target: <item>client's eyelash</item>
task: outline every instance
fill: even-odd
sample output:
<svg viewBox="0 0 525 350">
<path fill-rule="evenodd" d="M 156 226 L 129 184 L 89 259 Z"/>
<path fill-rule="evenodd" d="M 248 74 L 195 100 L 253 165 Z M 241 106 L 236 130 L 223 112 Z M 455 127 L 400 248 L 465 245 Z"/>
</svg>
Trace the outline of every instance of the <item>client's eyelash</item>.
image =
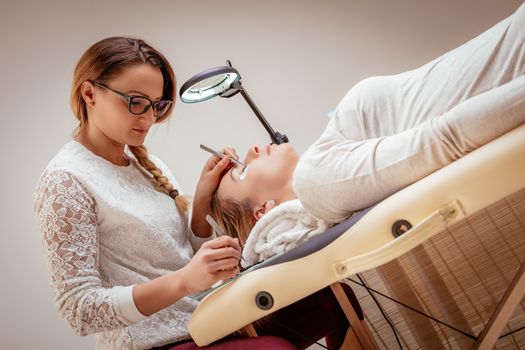
<svg viewBox="0 0 525 350">
<path fill-rule="evenodd" d="M 245 179 L 247 174 L 248 164 L 247 167 L 246 165 L 239 176 L 239 180 L 241 181 Z"/>
</svg>

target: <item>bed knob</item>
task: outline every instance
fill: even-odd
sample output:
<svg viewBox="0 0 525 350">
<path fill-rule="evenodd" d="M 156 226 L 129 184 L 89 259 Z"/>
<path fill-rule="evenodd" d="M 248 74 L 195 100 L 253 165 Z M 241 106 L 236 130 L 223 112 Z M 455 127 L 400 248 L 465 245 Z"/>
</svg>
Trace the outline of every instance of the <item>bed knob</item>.
<svg viewBox="0 0 525 350">
<path fill-rule="evenodd" d="M 273 298 L 270 293 L 269 293 L 265 291 L 262 291 L 257 293 L 255 300 L 258 307 L 263 310 L 268 310 L 272 308 L 273 306 Z"/>
<path fill-rule="evenodd" d="M 392 226 L 392 233 L 396 238 L 400 236 L 405 233 L 412 228 L 412 224 L 406 220 L 402 219 L 395 221 L 393 225 Z"/>
</svg>

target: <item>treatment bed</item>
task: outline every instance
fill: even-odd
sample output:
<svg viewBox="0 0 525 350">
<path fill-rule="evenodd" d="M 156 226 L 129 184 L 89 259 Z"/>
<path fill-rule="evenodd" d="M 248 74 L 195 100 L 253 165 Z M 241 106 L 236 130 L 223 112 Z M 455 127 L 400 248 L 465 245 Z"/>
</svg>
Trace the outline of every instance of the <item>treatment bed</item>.
<svg viewBox="0 0 525 350">
<path fill-rule="evenodd" d="M 525 349 L 525 305 L 522 301 L 525 291 L 525 124 L 440 170 L 389 197 L 371 208 L 364 210 L 294 249 L 267 260 L 244 272 L 238 277 L 202 295 L 202 301 L 193 314 L 189 324 L 189 332 L 199 346 L 207 345 L 267 315 L 330 285 L 337 296 L 337 282 L 341 281 L 350 285 L 358 297 L 366 318 L 361 326 L 350 313 L 349 320 L 364 348 L 397 349 Z"/>
</svg>

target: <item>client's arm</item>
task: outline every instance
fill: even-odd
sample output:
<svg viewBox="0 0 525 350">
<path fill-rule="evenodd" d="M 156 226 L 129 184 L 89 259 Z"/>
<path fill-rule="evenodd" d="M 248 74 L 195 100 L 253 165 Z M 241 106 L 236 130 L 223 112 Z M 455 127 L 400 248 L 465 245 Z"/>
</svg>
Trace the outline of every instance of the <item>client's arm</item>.
<svg viewBox="0 0 525 350">
<path fill-rule="evenodd" d="M 339 222 L 354 212 L 376 203 L 406 186 L 424 177 L 525 122 L 525 76 L 521 76 L 513 81 L 468 99 L 442 115 L 429 120 L 417 126 L 394 135 L 356 141 L 343 136 L 351 133 L 341 129 L 341 125 L 349 125 L 341 120 L 341 115 L 334 116 L 320 138 L 306 152 L 301 158 L 294 174 L 294 190 L 308 212 L 318 218 L 333 222 Z"/>
</svg>

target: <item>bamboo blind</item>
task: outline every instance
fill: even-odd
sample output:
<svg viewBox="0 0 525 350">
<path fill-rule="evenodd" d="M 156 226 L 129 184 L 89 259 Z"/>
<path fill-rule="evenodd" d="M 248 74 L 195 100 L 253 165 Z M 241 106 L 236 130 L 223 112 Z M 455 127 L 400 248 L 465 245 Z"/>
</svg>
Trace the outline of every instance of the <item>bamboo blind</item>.
<svg viewBox="0 0 525 350">
<path fill-rule="evenodd" d="M 525 259 L 525 188 L 483 210 L 468 217 L 397 259 L 372 270 L 359 274 L 368 287 L 424 313 L 456 329 L 455 330 L 392 301 L 386 297 L 372 292 L 395 329 L 403 349 L 468 349 L 476 342 L 473 338 L 477 337 L 496 308 L 511 281 Z M 380 349 L 399 349 L 394 333 L 367 290 L 352 281 L 360 283 L 358 276 L 351 276 L 347 282 L 358 296 L 368 324 Z M 525 303 L 523 300 L 516 309 L 502 335 L 519 330 L 498 340 L 495 349 L 525 349 L 525 320 Z"/>
</svg>

